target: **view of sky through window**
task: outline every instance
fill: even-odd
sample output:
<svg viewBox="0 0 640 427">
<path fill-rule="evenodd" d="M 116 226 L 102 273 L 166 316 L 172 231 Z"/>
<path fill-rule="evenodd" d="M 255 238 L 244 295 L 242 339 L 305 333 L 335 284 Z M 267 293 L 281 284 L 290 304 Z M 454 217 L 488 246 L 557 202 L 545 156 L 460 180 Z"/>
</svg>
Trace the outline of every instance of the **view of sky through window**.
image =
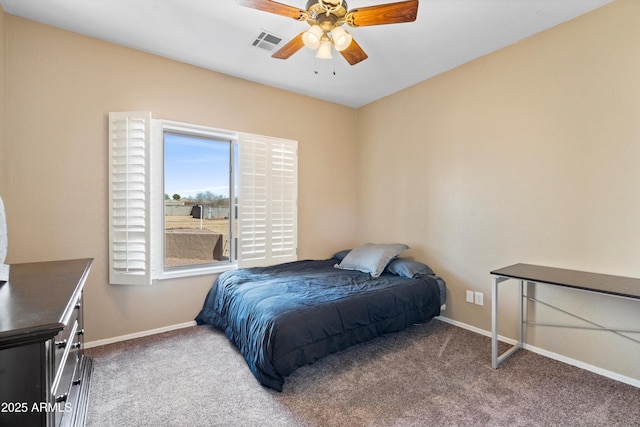
<svg viewBox="0 0 640 427">
<path fill-rule="evenodd" d="M 215 195 L 229 196 L 229 142 L 213 140 L 200 136 L 165 132 L 164 139 L 164 162 L 165 184 L 164 192 L 171 198 L 175 194 L 179 194 L 183 198 L 194 198 L 200 193 L 209 192 Z"/>
</svg>

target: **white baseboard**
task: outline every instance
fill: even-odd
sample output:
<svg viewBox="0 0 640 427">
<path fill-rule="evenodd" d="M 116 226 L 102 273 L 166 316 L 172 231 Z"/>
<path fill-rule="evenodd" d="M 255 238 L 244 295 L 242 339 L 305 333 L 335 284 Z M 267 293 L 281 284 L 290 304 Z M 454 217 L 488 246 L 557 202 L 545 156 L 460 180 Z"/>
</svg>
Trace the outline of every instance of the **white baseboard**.
<svg viewBox="0 0 640 427">
<path fill-rule="evenodd" d="M 438 316 L 434 318 L 442 321 L 462 328 L 488 337 L 492 337 L 492 332 L 477 327 L 442 316 Z M 514 346 L 517 342 L 517 340 L 502 336 L 503 335 L 498 335 L 499 341 L 505 342 Z"/>
<path fill-rule="evenodd" d="M 580 368 L 635 387 L 640 388 L 640 380 L 619 374 L 572 358 L 534 346 L 525 343 L 523 348 L 549 358 Z M 492 336 L 491 332 L 477 327 L 442 316 L 437 316 L 436 319 L 488 337 Z M 497 339 L 512 345 L 516 344 L 517 340 L 499 335 Z"/>
<path fill-rule="evenodd" d="M 120 336 L 99 340 L 88 342 L 84 345 L 85 349 L 114 343 L 161 333 L 184 328 L 185 328 L 197 325 L 195 321 L 191 321 L 184 323 L 166 326 L 167 327 L 158 328 Z"/>
</svg>

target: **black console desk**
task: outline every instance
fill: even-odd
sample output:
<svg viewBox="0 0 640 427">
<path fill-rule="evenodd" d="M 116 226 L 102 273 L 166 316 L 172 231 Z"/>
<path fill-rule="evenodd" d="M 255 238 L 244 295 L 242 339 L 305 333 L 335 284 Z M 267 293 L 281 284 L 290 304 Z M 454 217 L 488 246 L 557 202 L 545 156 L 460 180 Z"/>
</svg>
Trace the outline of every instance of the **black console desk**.
<svg viewBox="0 0 640 427">
<path fill-rule="evenodd" d="M 91 259 L 15 264 L 10 265 L 9 281 L 0 285 L 0 426 L 82 426 L 85 421 L 90 378 L 92 370 L 92 360 L 84 355 L 83 342 L 83 288 L 92 263 Z"/>
<path fill-rule="evenodd" d="M 640 300 L 640 279 L 593 273 L 534 265 L 526 264 L 517 264 L 492 271 L 492 368 L 496 369 L 501 362 L 523 346 L 524 329 L 526 322 L 526 314 L 524 300 L 526 296 L 524 292 L 525 283 L 541 283 L 609 295 Z M 510 279 L 519 280 L 519 314 L 518 343 L 502 354 L 498 356 L 498 296 L 499 284 Z M 592 323 L 596 327 L 591 329 L 615 331 Z M 629 332 L 640 332 L 640 331 L 625 331 Z"/>
</svg>

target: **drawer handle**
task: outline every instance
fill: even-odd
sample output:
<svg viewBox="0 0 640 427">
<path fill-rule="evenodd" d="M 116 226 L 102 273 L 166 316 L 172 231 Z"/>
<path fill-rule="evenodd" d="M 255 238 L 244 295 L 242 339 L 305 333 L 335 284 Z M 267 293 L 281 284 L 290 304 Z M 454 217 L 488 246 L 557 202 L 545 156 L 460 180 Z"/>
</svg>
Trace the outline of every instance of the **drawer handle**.
<svg viewBox="0 0 640 427">
<path fill-rule="evenodd" d="M 62 349 L 66 347 L 67 343 L 67 341 L 66 339 L 62 341 L 59 341 L 55 342 L 55 344 L 58 349 Z"/>
<path fill-rule="evenodd" d="M 77 303 L 76 303 L 74 308 L 77 310 L 81 308 L 81 303 L 79 302 Z"/>
<path fill-rule="evenodd" d="M 82 344 L 79 342 L 77 342 L 73 344 L 72 347 L 72 348 L 76 349 L 80 348 Z"/>
<path fill-rule="evenodd" d="M 66 393 L 63 395 L 55 397 L 55 402 L 57 403 L 61 402 L 65 402 L 67 400 L 68 394 Z"/>
<path fill-rule="evenodd" d="M 83 382 L 82 381 L 81 379 L 76 379 L 78 380 L 74 380 L 72 384 L 75 386 L 79 385 Z"/>
<path fill-rule="evenodd" d="M 80 329 L 77 333 L 77 335 L 84 335 L 85 332 L 84 329 Z"/>
</svg>

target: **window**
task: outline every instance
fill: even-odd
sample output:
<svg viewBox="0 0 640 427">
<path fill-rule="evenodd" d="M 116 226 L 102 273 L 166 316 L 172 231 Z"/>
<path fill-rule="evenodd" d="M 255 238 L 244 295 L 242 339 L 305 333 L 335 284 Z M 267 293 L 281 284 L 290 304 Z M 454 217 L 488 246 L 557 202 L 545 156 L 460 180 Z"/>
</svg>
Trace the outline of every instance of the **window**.
<svg viewBox="0 0 640 427">
<path fill-rule="evenodd" d="M 158 279 L 215 273 L 239 266 L 257 266 L 297 260 L 297 142 L 275 138 L 152 119 L 149 112 L 111 113 L 109 119 L 110 178 L 109 183 L 110 233 L 110 284 L 149 284 Z"/>
<path fill-rule="evenodd" d="M 164 240 L 163 271 L 173 270 L 196 266 L 233 264 L 236 260 L 235 251 L 235 222 L 236 217 L 234 184 L 236 180 L 232 172 L 237 169 L 232 166 L 237 148 L 234 138 L 224 135 L 219 135 L 190 128 L 163 125 L 163 177 L 164 213 L 163 218 Z"/>
</svg>

